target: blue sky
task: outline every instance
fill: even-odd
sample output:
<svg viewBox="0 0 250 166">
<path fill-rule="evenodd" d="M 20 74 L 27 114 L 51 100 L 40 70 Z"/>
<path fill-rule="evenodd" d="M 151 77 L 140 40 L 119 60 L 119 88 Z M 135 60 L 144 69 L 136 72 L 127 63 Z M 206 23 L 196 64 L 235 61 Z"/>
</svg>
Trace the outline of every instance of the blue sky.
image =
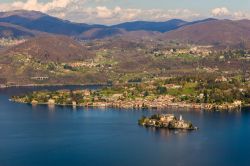
<svg viewBox="0 0 250 166">
<path fill-rule="evenodd" d="M 179 18 L 187 20 L 194 20 L 209 17 L 213 17 L 235 19 L 246 19 L 250 18 L 250 0 L 227 0 L 0 0 L 0 11 L 12 10 L 14 9 L 37 10 L 62 18 L 78 22 L 113 24 L 126 21 L 143 20 L 164 21 L 173 18 Z"/>
</svg>

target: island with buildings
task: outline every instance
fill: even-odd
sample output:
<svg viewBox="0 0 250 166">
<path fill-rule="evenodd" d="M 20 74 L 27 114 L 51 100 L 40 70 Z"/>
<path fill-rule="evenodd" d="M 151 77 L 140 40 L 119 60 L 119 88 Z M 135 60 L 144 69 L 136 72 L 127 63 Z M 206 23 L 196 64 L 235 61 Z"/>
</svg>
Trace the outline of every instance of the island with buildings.
<svg viewBox="0 0 250 166">
<path fill-rule="evenodd" d="M 140 119 L 138 120 L 138 124 L 142 126 L 149 127 L 161 128 L 172 129 L 190 130 L 197 130 L 198 128 L 199 127 L 195 127 L 191 122 L 186 121 L 182 119 L 182 115 L 181 114 L 179 120 L 175 115 L 171 114 L 155 114 L 150 117 L 146 117 L 144 116 Z"/>
</svg>

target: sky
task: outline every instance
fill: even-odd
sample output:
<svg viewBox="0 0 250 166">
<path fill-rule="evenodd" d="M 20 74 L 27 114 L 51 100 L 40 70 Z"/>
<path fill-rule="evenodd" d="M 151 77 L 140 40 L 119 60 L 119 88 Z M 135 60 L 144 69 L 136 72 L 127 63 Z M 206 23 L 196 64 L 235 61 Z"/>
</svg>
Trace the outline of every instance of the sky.
<svg viewBox="0 0 250 166">
<path fill-rule="evenodd" d="M 105 24 L 110 25 L 123 22 L 143 20 L 144 21 L 165 21 L 171 19 L 183 19 L 189 21 L 207 18 L 234 19 L 250 19 L 250 0 L 0 0 L 0 11 L 20 10 L 19 9 L 40 11 L 51 15 L 72 21 L 94 24 Z"/>
</svg>

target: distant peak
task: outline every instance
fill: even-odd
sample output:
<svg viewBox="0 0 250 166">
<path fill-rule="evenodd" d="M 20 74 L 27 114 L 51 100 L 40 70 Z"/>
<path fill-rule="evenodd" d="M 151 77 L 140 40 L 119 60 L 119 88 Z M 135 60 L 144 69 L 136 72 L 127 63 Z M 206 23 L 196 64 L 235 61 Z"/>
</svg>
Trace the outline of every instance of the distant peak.
<svg viewBox="0 0 250 166">
<path fill-rule="evenodd" d="M 30 19 L 34 20 L 32 19 L 37 19 L 41 17 L 45 16 L 47 15 L 43 13 L 38 11 L 30 10 L 12 10 L 14 11 L 0 12 L 0 18 L 8 17 L 13 16 L 17 16 L 26 18 Z"/>
</svg>

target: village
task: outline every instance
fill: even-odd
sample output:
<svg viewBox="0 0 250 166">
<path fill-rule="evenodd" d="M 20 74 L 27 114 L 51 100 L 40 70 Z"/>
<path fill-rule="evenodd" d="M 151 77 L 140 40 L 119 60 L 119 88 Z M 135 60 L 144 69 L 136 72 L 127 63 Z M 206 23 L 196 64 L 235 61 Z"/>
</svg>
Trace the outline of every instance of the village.
<svg viewBox="0 0 250 166">
<path fill-rule="evenodd" d="M 249 83 L 241 83 L 233 78 L 227 78 L 223 76 L 215 77 L 213 82 L 207 84 L 206 81 L 201 78 L 183 78 L 168 78 L 165 80 L 160 79 L 152 80 L 149 82 L 122 84 L 110 86 L 95 90 L 76 90 L 72 91 L 68 90 L 50 91 L 40 91 L 20 96 L 13 96 L 11 100 L 15 102 L 25 103 L 29 103 L 33 105 L 41 104 L 56 105 L 63 105 L 87 107 L 97 107 L 106 108 L 110 107 L 114 108 L 133 109 L 162 109 L 170 107 L 173 108 L 183 108 L 199 110 L 239 110 L 243 107 L 249 105 Z M 234 89 L 231 91 L 227 90 L 229 89 Z"/>
<path fill-rule="evenodd" d="M 200 56 L 204 57 L 209 55 L 213 53 L 214 53 L 213 46 L 207 45 L 209 46 L 190 46 L 186 48 L 170 48 L 158 50 L 154 50 L 152 53 L 155 55 L 153 56 L 169 56 L 184 55 L 188 54 L 196 56 Z"/>
<path fill-rule="evenodd" d="M 5 38 L 0 38 L 0 49 L 2 47 L 6 47 L 20 44 L 26 41 L 25 39 L 19 39 Z"/>
</svg>

